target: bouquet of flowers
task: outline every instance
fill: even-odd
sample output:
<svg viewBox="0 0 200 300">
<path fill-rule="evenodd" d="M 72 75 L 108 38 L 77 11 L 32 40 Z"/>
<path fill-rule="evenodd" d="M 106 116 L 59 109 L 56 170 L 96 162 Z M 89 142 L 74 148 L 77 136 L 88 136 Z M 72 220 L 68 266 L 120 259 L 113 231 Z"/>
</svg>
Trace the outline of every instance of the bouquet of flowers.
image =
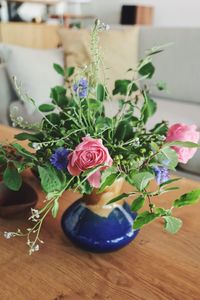
<svg viewBox="0 0 200 300">
<path fill-rule="evenodd" d="M 199 146 L 198 142 L 200 135 L 195 125 L 175 124 L 169 128 L 167 122 L 163 121 L 155 125 L 151 130 L 147 130 L 146 125 L 148 120 L 156 111 L 157 104 L 150 95 L 150 91 L 147 85 L 147 81 L 152 78 L 155 71 L 153 63 L 153 56 L 163 51 L 162 47 L 155 47 L 147 51 L 145 58 L 140 60 L 136 69 L 130 69 L 126 72 L 132 73 L 132 80 L 124 79 L 116 81 L 111 95 L 106 85 L 106 80 L 101 78 L 100 71 L 103 65 L 99 47 L 99 32 L 105 29 L 104 25 L 97 20 L 91 33 L 91 47 L 92 59 L 90 65 L 79 68 L 69 67 L 65 69 L 54 63 L 54 68 L 65 80 L 65 85 L 53 87 L 50 95 L 52 102 L 38 106 L 24 91 L 19 83 L 15 78 L 16 87 L 23 100 L 32 104 L 42 114 L 42 121 L 38 124 L 28 125 L 21 116 L 17 116 L 17 108 L 10 113 L 14 126 L 32 130 L 20 133 L 15 136 L 16 140 L 29 140 L 29 150 L 24 148 L 17 141 L 8 145 L 0 144 L 0 169 L 4 184 L 10 189 L 16 191 L 20 189 L 22 182 L 21 174 L 28 168 L 32 168 L 40 179 L 42 189 L 46 194 L 46 199 L 42 208 L 32 210 L 31 220 L 34 224 L 27 231 L 5 232 L 4 236 L 8 238 L 16 236 L 26 236 L 30 254 L 39 249 L 40 239 L 40 231 L 45 218 L 50 212 L 55 219 L 59 208 L 59 199 L 66 190 L 74 190 L 82 194 L 101 193 L 119 178 L 123 178 L 134 188 L 132 193 L 123 193 L 108 202 L 113 203 L 126 198 L 131 195 L 135 196 L 131 206 L 131 210 L 138 213 L 133 225 L 133 229 L 138 229 L 158 218 L 162 218 L 165 230 L 175 234 L 180 228 L 182 224 L 181 220 L 173 216 L 173 208 L 196 203 L 200 197 L 200 189 L 182 195 L 179 199 L 175 199 L 172 206 L 167 209 L 155 206 L 152 198 L 179 188 L 169 185 L 181 178 L 169 178 L 169 171 L 174 170 L 179 162 L 186 163 L 194 154 Z M 105 115 L 105 103 L 110 101 L 111 107 L 113 95 L 117 95 L 118 111 L 112 118 Z M 155 180 L 157 184 L 156 190 L 152 191 L 148 189 L 150 182 Z M 162 82 L 155 84 L 159 90 L 164 90 L 166 85 Z M 149 210 L 142 209 L 146 201 L 149 206 Z"/>
</svg>

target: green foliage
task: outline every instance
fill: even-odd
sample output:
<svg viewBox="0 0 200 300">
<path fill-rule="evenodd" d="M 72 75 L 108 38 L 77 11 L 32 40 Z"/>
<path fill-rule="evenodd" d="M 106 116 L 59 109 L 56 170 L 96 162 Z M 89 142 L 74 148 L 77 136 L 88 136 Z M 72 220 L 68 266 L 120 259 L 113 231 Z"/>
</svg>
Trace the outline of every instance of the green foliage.
<svg viewBox="0 0 200 300">
<path fill-rule="evenodd" d="M 64 76 L 65 74 L 64 69 L 59 65 L 54 63 L 53 66 L 56 72 L 60 75 Z"/>
<path fill-rule="evenodd" d="M 167 133 L 168 129 L 167 123 L 164 121 L 160 123 L 157 123 L 155 126 L 155 127 L 150 131 L 156 134 L 164 135 L 164 137 Z"/>
<path fill-rule="evenodd" d="M 34 142 L 38 142 L 40 141 L 36 135 L 34 134 L 32 134 L 24 132 L 22 133 L 20 133 L 16 135 L 15 136 L 16 139 L 21 141 L 26 140 L 28 140 Z"/>
<path fill-rule="evenodd" d="M 149 97 L 150 96 L 145 93 L 144 94 L 144 101 L 145 99 L 143 106 L 141 110 L 141 114 L 143 122 L 146 123 L 148 119 L 154 115 L 157 109 L 157 105 L 155 101 Z"/>
<path fill-rule="evenodd" d="M 52 214 L 53 218 L 56 218 L 58 213 L 59 207 L 59 203 L 57 199 L 54 201 L 54 203 L 52 209 Z"/>
<path fill-rule="evenodd" d="M 161 148 L 160 154 L 159 152 L 156 156 L 156 160 L 157 158 L 158 162 L 164 166 L 165 166 L 169 169 L 170 169 L 174 170 L 178 163 L 178 158 L 177 154 L 173 149 L 169 148 L 163 148 L 162 150 Z"/>
<path fill-rule="evenodd" d="M 171 216 L 165 216 L 163 217 L 165 222 L 164 227 L 166 231 L 172 234 L 174 234 L 178 232 L 182 226 L 182 220 L 179 219 Z"/>
<path fill-rule="evenodd" d="M 39 110 L 42 112 L 50 112 L 54 110 L 55 108 L 56 107 L 52 104 L 42 104 L 39 106 Z"/>
<path fill-rule="evenodd" d="M 200 199 L 200 189 L 195 189 L 197 190 L 194 190 L 188 193 L 184 194 L 178 199 L 173 202 L 173 206 L 176 207 L 181 207 L 187 205 L 189 205 L 197 203 Z"/>
<path fill-rule="evenodd" d="M 131 192 L 129 193 L 123 193 L 116 197 L 110 200 L 107 204 L 111 204 L 119 201 L 129 197 L 130 196 L 136 194 L 136 192 Z"/>
<path fill-rule="evenodd" d="M 181 178 L 175 178 L 171 179 L 160 184 L 160 187 L 163 187 L 177 181 L 181 180 Z"/>
<path fill-rule="evenodd" d="M 55 113 L 51 113 L 47 115 L 46 118 L 47 119 L 48 119 L 51 124 L 54 125 L 60 125 L 60 120 L 61 122 L 59 114 Z M 46 122 L 44 119 L 44 123 L 46 124 Z"/>
<path fill-rule="evenodd" d="M 98 84 L 97 87 L 96 96 L 96 100 L 103 102 L 106 98 L 107 93 L 106 92 L 105 88 L 102 84 Z"/>
<path fill-rule="evenodd" d="M 161 81 L 156 84 L 156 85 L 159 91 L 162 91 L 167 90 L 167 86 L 165 82 Z"/>
<path fill-rule="evenodd" d="M 174 141 L 172 142 L 168 142 L 163 145 L 163 148 L 168 147 L 176 146 L 179 147 L 194 148 L 199 148 L 200 146 L 199 144 L 191 142 L 183 141 Z"/>
<path fill-rule="evenodd" d="M 155 68 L 152 63 L 153 62 L 147 61 L 148 62 L 144 64 L 143 62 L 142 66 L 138 69 L 140 70 L 138 71 L 140 75 L 145 76 L 149 79 L 151 79 L 155 71 Z"/>
<path fill-rule="evenodd" d="M 123 80 L 119 80 L 115 81 L 115 87 L 113 91 L 113 95 L 119 94 L 121 95 L 125 95 L 129 94 L 130 95 L 134 92 L 138 90 L 138 87 L 135 82 L 133 82 L 130 80 L 125 79 Z"/>
<path fill-rule="evenodd" d="M 62 190 L 66 184 L 66 177 L 63 172 L 59 172 L 52 166 L 48 164 L 42 167 L 40 166 L 39 165 L 38 169 L 42 187 L 45 192 L 48 193 Z"/>
<path fill-rule="evenodd" d="M 106 187 L 107 187 L 113 184 L 119 175 L 119 173 L 112 173 L 110 174 L 106 177 L 104 179 L 101 183 L 98 193 L 100 193 L 104 191 Z"/>
<path fill-rule="evenodd" d="M 22 179 L 16 168 L 15 169 L 14 165 L 8 165 L 3 174 L 3 176 L 4 184 L 10 189 L 14 191 L 18 191 L 21 187 L 22 183 Z"/>
<path fill-rule="evenodd" d="M 75 67 L 68 67 L 66 70 L 66 75 L 67 77 L 71 77 L 74 73 L 75 69 Z"/>
<path fill-rule="evenodd" d="M 118 127 L 117 125 L 115 136 L 117 140 L 121 140 L 126 141 L 132 137 L 133 137 L 133 128 L 128 120 L 124 120 L 120 122 L 119 121 Z"/>
<path fill-rule="evenodd" d="M 154 175 L 152 173 L 148 172 L 139 172 L 141 173 L 132 174 L 131 173 L 127 179 L 128 179 L 129 183 L 137 188 L 137 190 L 142 191 L 144 190 L 152 179 L 154 179 Z"/>
<path fill-rule="evenodd" d="M 19 144 L 17 143 L 15 143 L 11 145 L 17 150 L 17 151 L 20 155 L 29 161 L 37 161 L 37 159 L 34 154 L 31 153 Z"/>
<path fill-rule="evenodd" d="M 131 210 L 135 212 L 142 208 L 145 202 L 145 197 L 142 195 L 138 196 L 132 203 L 131 206 Z"/>
<path fill-rule="evenodd" d="M 161 216 L 160 215 L 159 213 L 152 213 L 148 211 L 145 211 L 141 213 L 137 215 L 137 216 L 133 224 L 133 229 L 139 229 L 143 227 L 145 225 L 151 222 L 157 218 Z"/>
<path fill-rule="evenodd" d="M 66 95 L 67 91 L 66 88 L 65 88 L 61 86 L 57 86 L 51 89 L 51 93 L 50 96 L 53 101 L 53 103 L 57 105 L 62 108 L 64 107 L 66 107 L 64 106 L 68 104 L 68 99 Z"/>
</svg>

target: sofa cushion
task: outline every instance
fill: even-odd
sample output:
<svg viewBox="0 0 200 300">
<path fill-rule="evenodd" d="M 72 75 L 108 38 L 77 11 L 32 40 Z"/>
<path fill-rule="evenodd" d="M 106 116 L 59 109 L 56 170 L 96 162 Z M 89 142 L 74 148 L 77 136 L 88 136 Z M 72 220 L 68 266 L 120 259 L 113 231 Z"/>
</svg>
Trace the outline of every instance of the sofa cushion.
<svg viewBox="0 0 200 300">
<path fill-rule="evenodd" d="M 50 89 L 54 86 L 63 84 L 63 78 L 54 71 L 53 67 L 53 63 L 59 64 L 63 66 L 64 62 L 63 50 L 59 49 L 39 50 L 10 45 L 3 45 L 3 52 L 4 58 L 7 62 L 7 70 L 11 79 L 14 75 L 21 82 L 24 89 L 27 93 L 29 95 L 35 100 L 37 105 L 46 102 L 50 102 Z M 33 108 L 26 104 L 29 113 L 33 113 Z"/>
<path fill-rule="evenodd" d="M 105 72 L 105 76 L 110 87 L 113 88 L 115 79 L 123 79 L 128 78 L 132 75 L 126 72 L 129 68 L 136 66 L 138 57 L 138 36 L 139 30 L 136 26 L 134 27 L 122 27 L 119 29 L 112 29 L 108 31 L 104 31 L 100 33 L 100 44 L 102 49 L 104 64 L 106 67 Z M 91 61 L 90 40 L 90 34 L 89 30 L 83 29 L 79 30 L 75 29 L 71 29 L 61 28 L 59 32 L 64 49 L 66 58 L 66 66 L 82 66 L 87 65 Z"/>
<path fill-rule="evenodd" d="M 166 48 L 164 52 L 158 55 L 154 56 L 154 60 L 156 68 L 155 78 L 153 80 L 154 82 L 162 80 L 166 82 L 169 88 L 170 94 L 166 96 L 169 98 L 185 101 L 200 103 L 200 86 L 199 82 L 200 74 L 200 43 L 198 42 L 200 39 L 200 28 L 166 28 L 144 27 L 140 27 L 139 44 L 139 56 L 143 58 L 145 50 L 149 49 L 157 45 L 161 45 L 172 42 L 171 46 Z M 154 89 L 151 94 L 158 96 L 162 96 L 163 94 Z"/>
</svg>

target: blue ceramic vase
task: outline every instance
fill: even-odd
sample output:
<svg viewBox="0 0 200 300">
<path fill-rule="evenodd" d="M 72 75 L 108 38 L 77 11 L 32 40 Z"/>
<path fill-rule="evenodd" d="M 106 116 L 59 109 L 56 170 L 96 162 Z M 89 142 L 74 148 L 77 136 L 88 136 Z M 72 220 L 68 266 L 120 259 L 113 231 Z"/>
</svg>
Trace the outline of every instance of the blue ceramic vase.
<svg viewBox="0 0 200 300">
<path fill-rule="evenodd" d="M 108 252 L 120 249 L 131 242 L 138 234 L 138 230 L 133 230 L 133 223 L 137 213 L 131 212 L 129 204 L 125 202 L 117 202 L 110 205 L 106 205 L 110 200 L 120 194 L 121 188 L 123 184 L 123 180 L 120 179 L 113 185 L 101 194 L 95 194 L 95 190 L 91 195 L 84 196 L 73 204 L 64 212 L 61 223 L 64 233 L 74 244 L 83 249 L 93 252 Z"/>
</svg>

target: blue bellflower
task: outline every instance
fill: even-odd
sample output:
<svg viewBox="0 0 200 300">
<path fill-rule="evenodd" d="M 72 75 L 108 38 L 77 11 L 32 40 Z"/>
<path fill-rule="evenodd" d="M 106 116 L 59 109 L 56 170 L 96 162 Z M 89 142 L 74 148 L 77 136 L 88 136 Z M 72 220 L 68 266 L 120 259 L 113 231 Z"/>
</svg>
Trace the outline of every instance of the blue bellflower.
<svg viewBox="0 0 200 300">
<path fill-rule="evenodd" d="M 158 183 L 160 186 L 160 184 L 165 182 L 169 180 L 169 173 L 168 169 L 164 167 L 154 166 L 153 169 L 154 173 L 155 173 L 157 185 Z"/>
<path fill-rule="evenodd" d="M 88 91 L 88 83 L 87 79 L 83 78 L 82 78 L 77 82 L 79 83 L 75 83 L 73 86 L 73 89 L 75 93 L 77 93 L 80 98 L 84 98 L 87 97 Z"/>
<path fill-rule="evenodd" d="M 50 159 L 51 164 L 58 170 L 63 170 L 67 168 L 68 158 L 68 154 L 69 156 L 70 151 L 64 148 L 60 148 L 56 149 L 54 153 L 52 155 Z"/>
</svg>

